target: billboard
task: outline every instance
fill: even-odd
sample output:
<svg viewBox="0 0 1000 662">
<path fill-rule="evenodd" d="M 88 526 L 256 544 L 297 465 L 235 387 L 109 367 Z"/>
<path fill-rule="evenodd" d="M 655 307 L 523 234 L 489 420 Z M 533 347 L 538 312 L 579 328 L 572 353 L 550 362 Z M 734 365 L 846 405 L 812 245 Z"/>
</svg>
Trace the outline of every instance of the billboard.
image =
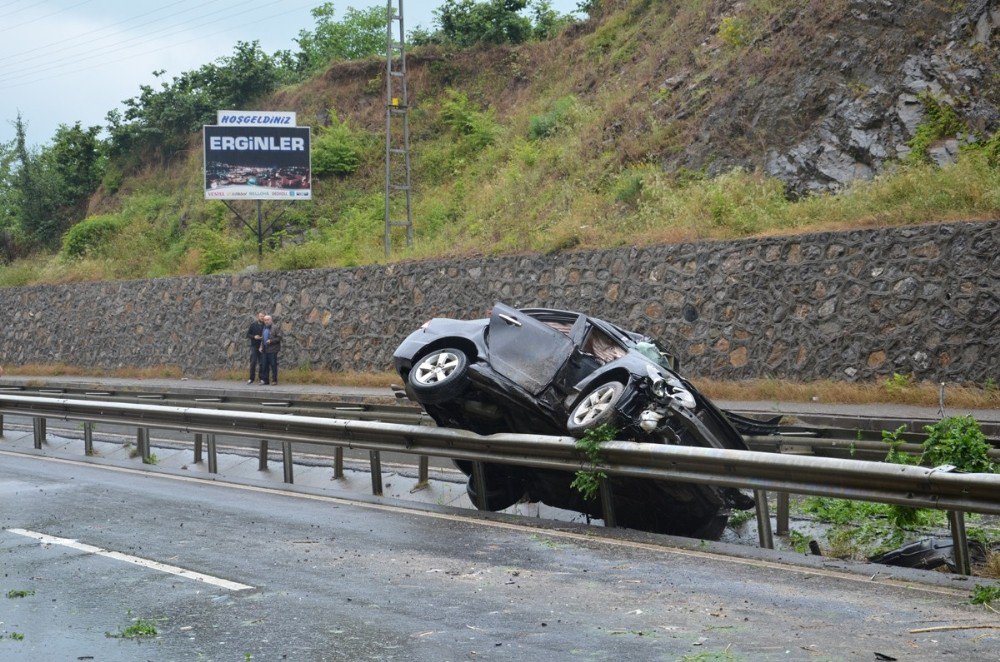
<svg viewBox="0 0 1000 662">
<path fill-rule="evenodd" d="M 204 153 L 204 183 L 206 199 L 254 200 L 259 199 L 311 199 L 310 127 L 255 126 L 207 126 L 203 127 Z"/>
</svg>

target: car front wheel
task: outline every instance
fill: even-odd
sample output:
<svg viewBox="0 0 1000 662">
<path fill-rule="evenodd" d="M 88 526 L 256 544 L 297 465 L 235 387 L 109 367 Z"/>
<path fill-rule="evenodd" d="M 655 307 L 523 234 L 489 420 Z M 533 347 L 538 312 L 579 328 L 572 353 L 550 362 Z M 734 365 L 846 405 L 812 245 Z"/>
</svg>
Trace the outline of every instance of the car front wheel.
<svg viewBox="0 0 1000 662">
<path fill-rule="evenodd" d="M 613 423 L 617 414 L 615 407 L 622 395 L 625 388 L 621 382 L 611 381 L 598 386 L 580 399 L 569 416 L 566 426 L 569 434 L 575 437 L 581 437 L 589 430 L 601 425 Z"/>
<path fill-rule="evenodd" d="M 408 384 L 420 402 L 432 404 L 443 402 L 458 396 L 465 390 L 467 379 L 468 360 L 464 352 L 450 347 L 432 352 L 418 361 L 408 375 Z"/>
</svg>

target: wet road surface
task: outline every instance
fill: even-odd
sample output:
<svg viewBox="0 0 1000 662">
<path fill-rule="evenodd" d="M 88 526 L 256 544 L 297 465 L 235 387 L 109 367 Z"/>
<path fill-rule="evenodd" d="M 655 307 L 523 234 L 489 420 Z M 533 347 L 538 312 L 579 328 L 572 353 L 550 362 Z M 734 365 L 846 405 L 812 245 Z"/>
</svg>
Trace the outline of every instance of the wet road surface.
<svg viewBox="0 0 1000 662">
<path fill-rule="evenodd" d="M 900 659 L 998 659 L 1000 650 L 998 614 L 967 604 L 969 585 L 954 589 L 868 582 L 866 578 L 747 560 L 729 560 L 711 552 L 601 538 L 578 529 L 565 533 L 478 519 L 444 509 L 419 511 L 380 502 L 360 503 L 307 494 L 283 494 L 269 488 L 206 483 L 196 479 L 5 453 L 0 450 L 0 660 L 244 660 L 249 653 L 254 660 L 681 659 L 875 659 L 876 652 Z M 139 641 L 107 637 L 131 625 L 135 617 L 154 621 L 158 634 Z M 166 571 L 155 563 L 253 587 L 237 590 Z M 967 628 L 914 634 L 911 630 L 945 626 Z M 21 598 L 6 598 L 12 589 L 34 592 Z M 80 542 L 73 548 L 51 537 Z"/>
</svg>

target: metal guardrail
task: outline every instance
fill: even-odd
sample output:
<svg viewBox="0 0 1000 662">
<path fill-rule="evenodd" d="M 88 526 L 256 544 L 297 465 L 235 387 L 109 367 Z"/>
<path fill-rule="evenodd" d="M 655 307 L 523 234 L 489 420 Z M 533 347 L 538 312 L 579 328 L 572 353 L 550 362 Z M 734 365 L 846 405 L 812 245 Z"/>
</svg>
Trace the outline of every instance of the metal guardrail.
<svg viewBox="0 0 1000 662">
<path fill-rule="evenodd" d="M 141 388 L 122 390 L 87 388 L 60 383 L 52 386 L 13 384 L 0 386 L 0 394 L 5 393 L 74 399 L 136 403 L 154 403 L 166 406 L 197 407 L 254 412 L 280 411 L 300 415 L 389 422 L 420 425 L 433 425 L 432 419 L 418 406 L 400 401 L 393 404 L 347 400 L 310 399 L 279 392 L 209 395 L 194 389 L 188 393 L 167 392 L 151 388 Z M 839 416 L 809 415 L 815 424 L 783 425 L 776 434 L 764 436 L 744 435 L 749 447 L 753 450 L 872 460 L 882 460 L 888 448 L 881 440 L 881 429 L 896 430 L 901 424 L 910 430 L 902 433 L 901 438 L 909 442 L 900 448 L 907 452 L 920 454 L 919 444 L 927 438 L 927 434 L 919 431 L 923 422 L 892 420 L 860 416 Z M 993 435 L 990 456 L 1000 463 L 1000 437 Z M 736 411 L 746 416 L 763 415 L 759 412 Z"/>
<path fill-rule="evenodd" d="M 402 424 L 273 413 L 227 411 L 201 408 L 11 395 L 0 392 L 0 413 L 33 416 L 35 448 L 43 447 L 46 418 L 108 423 L 136 427 L 139 452 L 149 458 L 149 428 L 194 433 L 196 461 L 200 460 L 202 435 L 208 435 L 209 471 L 217 472 L 215 434 L 282 441 L 285 482 L 292 482 L 292 443 L 301 443 L 370 450 L 374 493 L 381 494 L 380 452 L 385 451 L 567 471 L 591 468 L 585 456 L 572 438 L 522 434 L 479 435 L 468 431 Z M 950 511 L 960 569 L 968 570 L 968 556 L 962 515 L 965 511 L 1000 515 L 1000 476 L 989 474 L 956 474 L 939 469 L 820 457 L 614 441 L 602 445 L 603 464 L 597 468 L 611 475 L 754 489 L 758 497 L 758 523 L 762 547 L 772 546 L 765 490 L 888 503 Z M 604 493 L 605 522 L 614 522 L 611 494 Z M 481 479 L 481 471 L 473 471 L 474 479 Z M 85 441 L 91 438 L 85 425 Z M 485 494 L 480 484 L 475 492 Z"/>
<path fill-rule="evenodd" d="M 272 391 L 266 388 L 254 389 L 253 393 L 226 393 L 215 395 L 191 389 L 187 393 L 163 391 L 158 389 L 140 388 L 121 390 L 66 385 L 52 386 L 34 386 L 22 384 L 0 384 L 0 393 L 4 393 L 73 399 L 139 403 L 153 403 L 165 405 L 229 409 L 240 411 L 288 411 L 303 415 L 326 416 L 333 414 L 343 418 L 358 418 L 365 417 L 396 422 L 417 424 L 432 420 L 420 407 L 411 404 L 370 402 L 347 398 L 334 400 L 305 398 L 279 391 Z"/>
</svg>

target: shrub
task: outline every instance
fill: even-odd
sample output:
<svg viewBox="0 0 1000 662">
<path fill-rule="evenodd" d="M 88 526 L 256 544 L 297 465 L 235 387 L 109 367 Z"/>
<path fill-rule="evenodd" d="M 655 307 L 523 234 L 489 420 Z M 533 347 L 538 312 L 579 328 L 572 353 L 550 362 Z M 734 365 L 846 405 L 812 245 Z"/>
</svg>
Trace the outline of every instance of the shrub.
<svg viewBox="0 0 1000 662">
<path fill-rule="evenodd" d="M 1000 586 L 993 586 L 976 584 L 971 595 L 970 600 L 970 604 L 980 604 L 989 605 L 995 601 L 1000 602 Z"/>
<path fill-rule="evenodd" d="M 491 114 L 477 109 L 464 93 L 449 88 L 446 92 L 446 99 L 442 104 L 440 115 L 443 122 L 456 134 L 463 137 L 468 147 L 475 149 L 482 149 L 494 142 L 496 131 L 496 124 Z"/>
<path fill-rule="evenodd" d="M 187 239 L 188 251 L 195 251 L 198 257 L 198 271 L 203 274 L 210 274 L 223 270 L 230 266 L 239 253 L 237 242 L 230 239 L 220 232 L 211 229 L 205 226 L 200 226 L 193 229 Z"/>
<path fill-rule="evenodd" d="M 534 116 L 530 119 L 529 130 L 529 137 L 533 139 L 541 139 L 552 135 L 564 128 L 572 125 L 573 121 L 576 117 L 578 108 L 578 103 L 575 97 L 571 95 L 556 100 L 547 112 L 540 115 Z"/>
<path fill-rule="evenodd" d="M 109 215 L 101 215 L 88 218 L 76 224 L 65 233 L 62 243 L 62 251 L 65 256 L 76 258 L 98 254 L 106 247 L 110 240 L 122 230 L 126 224 L 120 217 Z"/>
<path fill-rule="evenodd" d="M 644 187 L 644 178 L 642 173 L 633 171 L 622 176 L 617 183 L 614 192 L 614 197 L 617 202 L 631 206 L 636 205 L 640 200 Z"/>
<path fill-rule="evenodd" d="M 590 429 L 579 439 L 575 443 L 576 448 L 582 450 L 586 456 L 589 468 L 577 471 L 570 487 L 580 493 L 586 501 L 593 500 L 598 494 L 601 481 L 607 478 L 607 474 L 597 469 L 604 461 L 601 455 L 601 444 L 614 439 L 618 431 L 610 425 L 605 424 Z"/>
<path fill-rule="evenodd" d="M 887 378 L 883 384 L 887 392 L 891 394 L 897 394 L 902 393 L 914 386 L 914 382 L 912 374 L 894 372 L 891 377 Z"/>
<path fill-rule="evenodd" d="M 303 269 L 310 269 L 325 266 L 333 260 L 333 252 L 330 247 L 318 242 L 312 241 L 287 247 L 275 254 L 275 268 L 284 271 Z"/>
<path fill-rule="evenodd" d="M 987 163 L 991 168 L 1000 168 L 1000 130 L 998 130 L 983 144 L 983 149 Z"/>
<path fill-rule="evenodd" d="M 340 122 L 334 113 L 331 113 L 331 126 L 322 129 L 313 145 L 312 162 L 313 172 L 318 175 L 329 174 L 344 176 L 355 173 L 360 165 L 361 155 L 361 150 L 358 138 L 348 125 L 347 121 Z"/>
<path fill-rule="evenodd" d="M 119 191 L 124 180 L 124 173 L 118 165 L 110 162 L 106 167 L 104 175 L 101 182 L 107 193 L 113 195 Z"/>
<path fill-rule="evenodd" d="M 722 19 L 718 33 L 721 40 L 727 47 L 734 48 L 740 48 L 747 45 L 750 41 L 750 31 L 747 21 L 741 18 L 735 17 L 727 17 Z"/>
<path fill-rule="evenodd" d="M 924 428 L 929 435 L 923 445 L 922 463 L 929 466 L 954 465 L 959 471 L 992 473 L 998 469 L 989 458 L 988 454 L 990 447 L 976 420 L 971 416 L 946 417 L 935 424 Z"/>
<path fill-rule="evenodd" d="M 953 108 L 948 104 L 936 98 L 927 91 L 919 96 L 925 111 L 925 118 L 917 127 L 913 136 L 908 143 L 911 151 L 906 158 L 910 163 L 920 163 L 928 161 L 928 149 L 934 141 L 947 137 L 956 135 L 964 129 L 964 125 Z"/>
</svg>

